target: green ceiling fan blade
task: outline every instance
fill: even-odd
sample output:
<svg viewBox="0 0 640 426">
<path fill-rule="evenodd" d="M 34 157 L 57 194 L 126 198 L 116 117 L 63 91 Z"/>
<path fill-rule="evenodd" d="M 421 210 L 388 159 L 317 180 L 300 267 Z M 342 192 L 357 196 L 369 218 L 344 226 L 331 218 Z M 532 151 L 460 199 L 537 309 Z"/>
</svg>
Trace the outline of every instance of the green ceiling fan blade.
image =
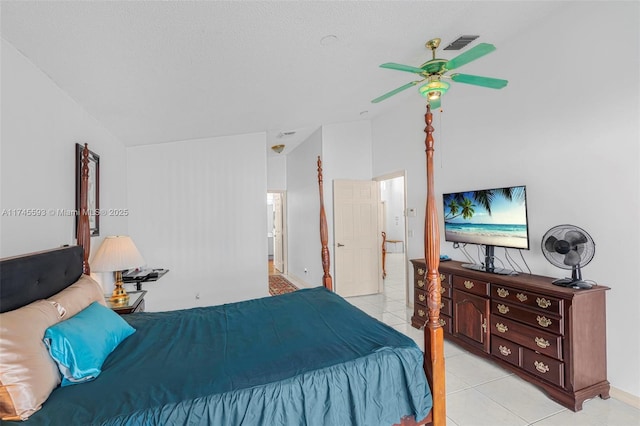
<svg viewBox="0 0 640 426">
<path fill-rule="evenodd" d="M 495 46 L 491 44 L 485 43 L 480 43 L 469 50 L 452 59 L 448 61 L 446 67 L 448 70 L 452 70 L 468 63 L 496 50 Z"/>
<path fill-rule="evenodd" d="M 428 102 L 432 109 L 436 109 L 440 107 L 441 105 L 441 98 L 437 98 L 439 99 L 429 100 Z"/>
<path fill-rule="evenodd" d="M 393 63 L 385 63 L 379 66 L 382 68 L 385 68 L 403 71 L 415 73 L 420 74 L 424 72 L 424 70 L 420 68 L 415 67 L 401 64 Z"/>
<path fill-rule="evenodd" d="M 451 74 L 451 79 L 456 82 L 470 84 L 485 87 L 496 89 L 500 89 L 504 87 L 508 84 L 507 80 L 485 77 L 478 76 L 465 74 Z"/>
<path fill-rule="evenodd" d="M 410 82 L 383 95 L 371 101 L 373 103 L 377 103 L 382 101 L 396 94 L 413 86 L 419 82 Z"/>
</svg>

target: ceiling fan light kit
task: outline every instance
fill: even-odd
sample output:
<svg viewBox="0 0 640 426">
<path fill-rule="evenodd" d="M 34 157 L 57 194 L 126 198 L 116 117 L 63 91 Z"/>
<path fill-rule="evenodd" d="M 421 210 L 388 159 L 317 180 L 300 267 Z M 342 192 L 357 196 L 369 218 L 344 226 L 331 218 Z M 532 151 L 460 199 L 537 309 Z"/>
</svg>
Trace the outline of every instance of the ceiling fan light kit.
<svg viewBox="0 0 640 426">
<path fill-rule="evenodd" d="M 419 90 L 422 96 L 430 100 L 436 100 L 440 98 L 449 88 L 451 84 L 435 79 L 434 80 L 420 87 Z"/>
</svg>

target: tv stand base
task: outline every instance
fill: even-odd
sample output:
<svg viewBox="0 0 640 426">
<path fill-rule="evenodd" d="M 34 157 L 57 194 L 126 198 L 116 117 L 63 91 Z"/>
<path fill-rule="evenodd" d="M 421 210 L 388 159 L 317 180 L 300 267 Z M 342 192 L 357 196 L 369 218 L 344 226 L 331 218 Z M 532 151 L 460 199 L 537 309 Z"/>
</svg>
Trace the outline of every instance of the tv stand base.
<svg viewBox="0 0 640 426">
<path fill-rule="evenodd" d="M 484 265 L 476 264 L 462 264 L 461 267 L 472 270 L 483 272 L 491 273 L 501 275 L 518 275 L 517 272 L 509 269 L 501 268 L 495 268 L 487 270 Z"/>
</svg>

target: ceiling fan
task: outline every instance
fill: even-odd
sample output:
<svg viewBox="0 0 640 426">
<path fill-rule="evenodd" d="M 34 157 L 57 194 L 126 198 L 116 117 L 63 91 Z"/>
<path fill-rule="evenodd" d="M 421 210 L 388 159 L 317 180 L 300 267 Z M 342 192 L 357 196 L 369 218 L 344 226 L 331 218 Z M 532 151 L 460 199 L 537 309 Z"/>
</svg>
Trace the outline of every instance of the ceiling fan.
<svg viewBox="0 0 640 426">
<path fill-rule="evenodd" d="M 442 79 L 450 79 L 456 82 L 497 89 L 501 89 L 507 85 L 507 80 L 456 73 L 448 75 L 446 73 L 477 59 L 495 50 L 495 46 L 487 43 L 480 43 L 467 51 L 450 60 L 436 58 L 436 51 L 442 39 L 436 38 L 427 42 L 425 46 L 432 51 L 432 59 L 417 67 L 394 63 L 383 63 L 380 67 L 418 74 L 422 78 L 408 83 L 389 92 L 373 100 L 372 103 L 377 103 L 413 86 L 427 82 L 419 88 L 420 92 L 428 101 L 432 108 L 438 108 L 441 102 L 440 98 L 451 86 Z"/>
</svg>

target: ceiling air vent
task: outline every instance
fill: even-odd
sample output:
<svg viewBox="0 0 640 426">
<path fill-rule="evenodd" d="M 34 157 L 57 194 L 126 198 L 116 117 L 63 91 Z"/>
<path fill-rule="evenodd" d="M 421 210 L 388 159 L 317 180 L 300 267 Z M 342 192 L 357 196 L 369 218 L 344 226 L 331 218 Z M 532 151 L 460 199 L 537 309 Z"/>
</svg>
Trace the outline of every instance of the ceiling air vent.
<svg viewBox="0 0 640 426">
<path fill-rule="evenodd" d="M 295 131 L 286 131 L 284 132 L 279 132 L 276 136 L 277 138 L 281 138 L 285 137 L 292 136 L 297 132 Z"/>
<path fill-rule="evenodd" d="M 465 47 L 474 40 L 478 38 L 480 36 L 474 35 L 463 35 L 458 38 L 445 47 L 443 50 L 460 50 Z"/>
</svg>

